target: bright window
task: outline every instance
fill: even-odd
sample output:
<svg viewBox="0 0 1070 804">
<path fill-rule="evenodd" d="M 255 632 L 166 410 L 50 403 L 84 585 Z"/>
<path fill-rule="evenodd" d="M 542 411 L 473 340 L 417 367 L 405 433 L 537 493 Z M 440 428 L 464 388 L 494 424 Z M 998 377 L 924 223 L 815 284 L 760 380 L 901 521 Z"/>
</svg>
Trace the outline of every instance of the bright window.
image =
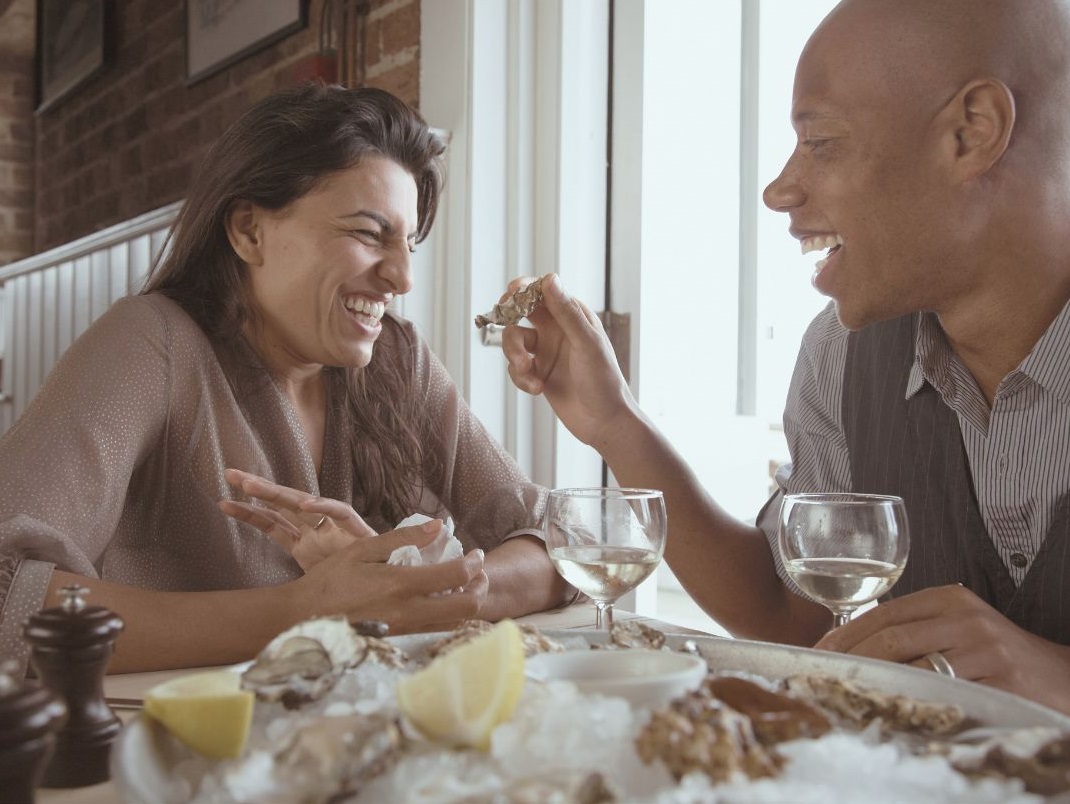
<svg viewBox="0 0 1070 804">
<path fill-rule="evenodd" d="M 790 107 L 794 68 L 805 40 L 836 0 L 741 0 L 735 3 L 700 0 L 617 0 L 614 5 L 615 38 L 611 281 L 613 309 L 633 312 L 634 384 L 642 405 L 687 459 L 711 493 L 732 515 L 751 521 L 769 494 L 772 466 L 788 457 L 780 420 L 802 332 L 827 301 L 809 286 L 815 257 L 800 255 L 799 244 L 787 234 L 788 217 L 764 208 L 761 191 L 777 175 L 794 146 Z M 671 600 L 677 585 L 669 572 L 661 572 L 656 613 L 679 620 L 685 616 Z M 641 596 L 635 605 L 647 609 Z"/>
<path fill-rule="evenodd" d="M 770 465 L 787 457 L 781 427 L 782 409 L 802 330 L 826 301 L 808 286 L 813 262 L 787 234 L 788 218 L 763 209 L 761 193 L 794 148 L 789 113 L 794 67 L 803 42 L 835 0 L 421 0 L 421 108 L 430 123 L 450 133 L 450 176 L 428 258 L 423 305 L 413 301 L 433 344 L 483 421 L 539 483 L 557 485 L 598 482 L 598 466 L 555 421 L 545 402 L 512 390 L 499 353 L 475 341 L 471 320 L 513 275 L 558 271 L 573 292 L 595 307 L 632 314 L 630 374 L 641 403 L 691 463 L 708 489 L 735 516 L 752 519 L 769 493 Z M 660 589 L 651 583 L 630 605 L 684 623 L 683 612 L 663 606 L 672 593 L 672 580 L 665 572 Z M 605 182 L 606 110 L 612 107 L 610 183 Z M 605 96 L 610 19 L 613 45 L 611 104 Z"/>
</svg>

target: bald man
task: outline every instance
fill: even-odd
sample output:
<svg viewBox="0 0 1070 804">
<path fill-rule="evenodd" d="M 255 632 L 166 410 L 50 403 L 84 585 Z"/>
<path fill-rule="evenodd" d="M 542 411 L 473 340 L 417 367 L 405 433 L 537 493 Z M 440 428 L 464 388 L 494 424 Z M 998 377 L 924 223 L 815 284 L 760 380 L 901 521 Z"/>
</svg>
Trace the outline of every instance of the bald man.
<svg viewBox="0 0 1070 804">
<path fill-rule="evenodd" d="M 797 67 L 791 116 L 799 141 L 782 172 L 764 192 L 767 205 L 790 216 L 790 231 L 807 251 L 821 251 L 812 284 L 834 301 L 812 324 L 803 341 L 784 416 L 793 463 L 777 475 L 780 489 L 752 526 L 732 519 L 709 497 L 680 456 L 641 412 L 620 375 L 599 321 L 555 279 L 545 284 L 546 304 L 532 316 L 533 328 L 508 328 L 503 343 L 512 379 L 522 390 L 544 395 L 574 435 L 599 450 L 622 485 L 663 488 L 673 527 L 666 558 L 688 592 L 735 635 L 832 649 L 948 671 L 925 657 L 941 653 L 955 674 L 1070 711 L 1070 562 L 1070 6 L 1061 0 L 843 0 L 813 33 Z M 829 611 L 804 597 L 785 576 L 774 542 L 780 495 L 805 491 L 851 491 L 897 494 L 905 498 L 911 526 L 911 557 L 890 599 L 832 632 Z"/>
</svg>

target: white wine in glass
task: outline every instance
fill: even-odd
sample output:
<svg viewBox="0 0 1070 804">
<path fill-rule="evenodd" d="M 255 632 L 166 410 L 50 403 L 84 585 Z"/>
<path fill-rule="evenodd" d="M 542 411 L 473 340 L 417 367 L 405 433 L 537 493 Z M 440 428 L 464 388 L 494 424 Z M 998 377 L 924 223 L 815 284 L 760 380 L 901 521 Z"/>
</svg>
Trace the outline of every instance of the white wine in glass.
<svg viewBox="0 0 1070 804">
<path fill-rule="evenodd" d="M 590 597 L 596 605 L 596 627 L 608 629 L 612 626 L 613 603 L 622 595 L 636 586 L 652 573 L 664 554 L 667 525 L 663 496 L 659 490 L 593 487 L 558 489 L 550 491 L 545 516 L 545 535 L 548 554 L 559 574 L 573 586 Z"/>
<path fill-rule="evenodd" d="M 903 499 L 895 496 L 851 493 L 829 493 L 825 494 L 787 494 L 782 501 L 778 543 L 785 570 L 804 593 L 830 610 L 834 617 L 834 628 L 846 623 L 857 608 L 882 596 L 892 588 L 904 570 L 909 552 L 909 532 Z"/>
</svg>

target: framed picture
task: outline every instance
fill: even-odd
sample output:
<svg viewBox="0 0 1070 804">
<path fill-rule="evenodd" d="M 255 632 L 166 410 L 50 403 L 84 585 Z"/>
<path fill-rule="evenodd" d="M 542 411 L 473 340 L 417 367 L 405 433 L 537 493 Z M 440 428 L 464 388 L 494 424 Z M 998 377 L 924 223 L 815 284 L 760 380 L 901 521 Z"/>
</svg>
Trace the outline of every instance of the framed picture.
<svg viewBox="0 0 1070 804">
<path fill-rule="evenodd" d="M 231 65 L 268 45 L 305 27 L 307 23 L 308 0 L 186 0 L 186 22 L 187 84 L 195 83 Z"/>
<path fill-rule="evenodd" d="M 54 106 L 104 67 L 107 56 L 108 21 L 110 17 L 108 0 L 37 0 L 37 99 L 36 112 L 41 113 Z"/>
</svg>

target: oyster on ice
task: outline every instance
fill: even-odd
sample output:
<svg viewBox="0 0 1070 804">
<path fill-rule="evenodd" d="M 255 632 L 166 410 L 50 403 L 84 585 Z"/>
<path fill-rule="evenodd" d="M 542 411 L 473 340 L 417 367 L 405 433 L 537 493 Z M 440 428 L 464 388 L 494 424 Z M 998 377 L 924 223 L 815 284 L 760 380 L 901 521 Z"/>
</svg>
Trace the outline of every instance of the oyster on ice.
<svg viewBox="0 0 1070 804">
<path fill-rule="evenodd" d="M 776 777 L 784 762 L 774 749 L 765 747 L 755 733 L 751 719 L 718 699 L 705 687 L 676 699 L 666 708 L 654 712 L 635 740 L 636 750 L 642 760 L 648 764 L 660 759 L 677 780 L 690 773 L 700 771 L 716 782 L 726 781 L 741 772 L 751 779 Z"/>
<path fill-rule="evenodd" d="M 947 756 L 953 767 L 967 776 L 976 777 L 990 776 L 1022 779 L 1029 792 L 1051 796 L 1070 790 L 1070 735 L 1056 729 L 1044 727 L 1034 727 L 998 731 L 971 743 L 962 742 L 968 733 L 959 734 L 953 743 L 934 743 L 930 748 L 933 753 Z M 984 733 L 985 728 L 975 730 Z"/>
<path fill-rule="evenodd" d="M 725 675 L 721 676 L 708 676 L 703 683 L 702 691 L 718 699 L 728 706 L 750 718 L 755 735 L 762 744 L 767 746 L 803 738 L 815 738 L 827 733 L 833 728 L 830 719 L 814 706 L 802 700 L 770 690 L 750 680 L 736 676 Z"/>
<path fill-rule="evenodd" d="M 470 619 L 464 621 L 445 636 L 432 643 L 428 648 L 428 658 L 433 659 L 476 638 L 491 629 L 494 624 L 485 620 Z M 526 657 L 546 652 L 562 652 L 565 648 L 560 642 L 544 634 L 536 627 L 526 623 L 517 623 Z"/>
<path fill-rule="evenodd" d="M 406 652 L 392 643 L 376 637 L 366 637 L 368 648 L 368 659 L 373 661 L 385 667 L 396 669 L 404 669 L 409 667 L 412 663 L 411 659 Z"/>
<path fill-rule="evenodd" d="M 816 738 L 832 730 L 830 720 L 813 706 L 740 677 L 730 676 L 708 676 L 698 690 L 690 692 L 674 701 L 666 708 L 655 712 L 636 740 L 637 752 L 646 763 L 660 758 L 678 779 L 693 771 L 703 771 L 715 782 L 727 780 L 742 772 L 752 779 L 778 776 L 784 761 L 775 748 L 779 743 L 802 738 Z"/>
<path fill-rule="evenodd" d="M 608 649 L 625 649 L 634 648 L 660 650 L 666 647 L 666 635 L 657 629 L 637 621 L 617 621 L 612 624 L 610 631 L 610 641 L 604 647 Z"/>
<path fill-rule="evenodd" d="M 573 770 L 563 774 L 559 772 L 553 776 L 534 777 L 514 780 L 501 792 L 508 804 L 540 804 L 559 801 L 575 804 L 612 804 L 620 799 L 618 794 L 603 774 L 596 771 L 586 772 Z M 499 797 L 490 797 L 488 801 L 498 801 Z"/>
<path fill-rule="evenodd" d="M 786 692 L 812 702 L 841 721 L 861 729 L 875 720 L 880 719 L 884 730 L 931 735 L 949 735 L 961 730 L 966 723 L 965 715 L 959 706 L 923 701 L 901 694 L 885 694 L 848 680 L 817 674 L 790 676 L 782 683 Z"/>
<path fill-rule="evenodd" d="M 267 701 L 279 701 L 288 709 L 294 709 L 321 697 L 334 687 L 337 681 L 347 669 L 358 666 L 368 655 L 370 638 L 359 635 L 344 617 L 309 619 L 281 633 L 260 652 L 254 662 L 242 675 L 242 688 L 253 690 L 259 699 Z"/>
<path fill-rule="evenodd" d="M 503 302 L 494 305 L 488 313 L 475 316 L 475 326 L 481 329 L 490 324 L 505 326 L 513 325 L 532 313 L 542 301 L 543 296 L 542 289 L 543 277 L 539 277 L 524 287 L 515 291 Z"/>
<path fill-rule="evenodd" d="M 366 782 L 384 772 L 396 761 L 405 741 L 396 718 L 383 712 L 376 713 L 321 717 L 299 728 L 275 754 L 275 775 L 295 791 L 300 791 L 301 802 L 324 802 L 336 800 L 339 796 L 356 793 Z"/>
</svg>

